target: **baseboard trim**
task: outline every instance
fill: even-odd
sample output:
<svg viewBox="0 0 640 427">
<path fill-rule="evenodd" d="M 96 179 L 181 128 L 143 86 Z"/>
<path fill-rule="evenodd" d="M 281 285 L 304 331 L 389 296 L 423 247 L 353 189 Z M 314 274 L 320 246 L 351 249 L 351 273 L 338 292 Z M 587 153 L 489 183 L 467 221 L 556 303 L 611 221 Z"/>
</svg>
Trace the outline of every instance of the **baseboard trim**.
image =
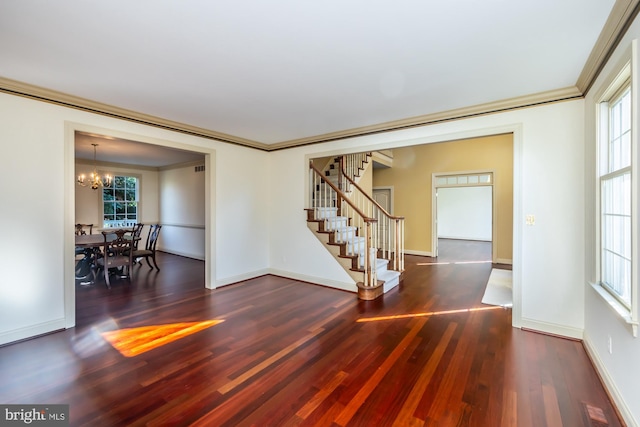
<svg viewBox="0 0 640 427">
<path fill-rule="evenodd" d="M 198 260 L 205 261 L 205 256 L 201 254 L 199 254 L 184 252 L 172 250 L 169 250 L 163 247 L 163 248 L 158 247 L 157 250 L 163 252 L 164 252 L 175 255 L 181 256 Z"/>
<path fill-rule="evenodd" d="M 569 327 L 551 323 L 543 322 L 531 319 L 523 318 L 522 317 L 520 327 L 523 329 L 528 329 L 561 337 L 574 338 L 572 339 L 582 340 L 584 332 L 582 329 Z"/>
<path fill-rule="evenodd" d="M 65 317 L 51 321 L 9 331 L 0 334 L 0 345 L 9 344 L 24 340 L 35 338 L 39 336 L 66 329 Z"/>
<path fill-rule="evenodd" d="M 355 283 L 341 282 L 302 274 L 271 268 L 268 274 L 270 274 L 313 284 L 332 288 L 350 292 L 357 293 L 358 289 Z"/>
<path fill-rule="evenodd" d="M 235 284 L 262 276 L 267 275 L 273 275 L 308 283 L 356 293 L 358 289 L 355 283 L 341 282 L 326 279 L 277 269 L 270 268 L 266 268 L 239 275 L 217 280 L 215 282 L 215 289 Z"/>
<path fill-rule="evenodd" d="M 619 415 L 628 426 L 633 426 L 637 427 L 640 425 L 638 421 L 634 419 L 630 409 L 623 398 L 605 366 L 603 361 L 596 350 L 589 335 L 585 332 L 583 341 L 583 345 L 589 358 L 594 366 L 597 373 L 615 407 Z"/>
<path fill-rule="evenodd" d="M 410 255 L 423 256 L 432 257 L 432 252 L 423 251 L 409 250 L 405 250 L 405 254 Z"/>
<path fill-rule="evenodd" d="M 438 239 L 460 240 L 474 241 L 485 242 L 490 242 L 492 241 L 491 237 L 487 238 L 468 237 L 452 236 L 438 236 Z"/>
<path fill-rule="evenodd" d="M 270 274 L 269 269 L 260 269 L 254 271 L 235 276 L 217 280 L 215 282 L 215 289 L 222 287 L 235 284 L 258 277 Z"/>
<path fill-rule="evenodd" d="M 505 264 L 512 265 L 513 263 L 512 259 L 507 259 L 497 258 L 496 261 L 496 263 L 501 264 Z"/>
</svg>

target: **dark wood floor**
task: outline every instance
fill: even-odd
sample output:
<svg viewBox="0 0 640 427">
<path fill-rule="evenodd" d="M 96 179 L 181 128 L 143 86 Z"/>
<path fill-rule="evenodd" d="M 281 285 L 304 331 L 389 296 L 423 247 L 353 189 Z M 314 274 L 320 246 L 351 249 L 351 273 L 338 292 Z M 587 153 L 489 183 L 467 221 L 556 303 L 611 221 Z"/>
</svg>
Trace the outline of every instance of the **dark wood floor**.
<svg viewBox="0 0 640 427">
<path fill-rule="evenodd" d="M 441 243 L 439 258 L 408 256 L 404 284 L 375 302 L 359 302 L 354 294 L 269 275 L 212 291 L 203 288 L 204 263 L 161 253 L 159 273 L 142 266 L 135 271 L 133 283 L 114 280 L 110 291 L 101 284 L 77 288 L 77 328 L 0 348 L 0 403 L 70 403 L 70 425 L 104 426 L 141 425 L 252 426 L 568 426 L 617 426 L 621 425 L 581 343 L 511 328 L 511 310 L 481 305 L 481 300 L 491 268 L 489 244 L 450 241 Z M 139 354 L 127 358 L 106 341 L 104 332 L 146 328 L 113 342 Z M 161 337 L 163 325 L 176 340 Z M 455 264 L 457 260 L 481 262 Z M 223 321 L 204 325 L 203 321 Z"/>
</svg>

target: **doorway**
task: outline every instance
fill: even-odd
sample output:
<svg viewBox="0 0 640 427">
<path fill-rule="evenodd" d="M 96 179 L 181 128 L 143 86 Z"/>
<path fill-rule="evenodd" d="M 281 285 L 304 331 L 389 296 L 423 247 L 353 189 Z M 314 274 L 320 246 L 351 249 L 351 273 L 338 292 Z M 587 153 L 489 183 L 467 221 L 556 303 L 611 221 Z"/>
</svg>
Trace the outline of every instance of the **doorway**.
<svg viewBox="0 0 640 427">
<path fill-rule="evenodd" d="M 93 135 L 105 135 L 112 138 L 133 141 L 162 148 L 196 153 L 204 157 L 204 195 L 200 194 L 204 199 L 204 245 L 205 279 L 203 286 L 210 289 L 215 289 L 215 242 L 213 236 L 215 236 L 215 204 L 211 202 L 214 194 L 215 160 L 215 150 L 208 148 L 201 147 L 138 135 L 81 124 L 67 122 L 65 126 L 65 236 L 64 244 L 65 250 L 65 327 L 69 328 L 75 326 L 75 302 L 76 298 L 75 285 L 75 251 L 74 238 L 76 178 L 75 163 L 75 141 L 76 133 L 80 132 Z M 153 222 L 161 222 L 159 214 L 157 218 L 153 218 Z M 125 156 L 133 157 L 134 152 L 127 152 Z"/>
<path fill-rule="evenodd" d="M 497 254 L 495 248 L 496 233 L 495 228 L 495 199 L 493 195 L 493 171 L 475 171 L 473 172 L 461 172 L 433 175 L 432 203 L 432 253 L 434 257 L 438 256 L 439 239 L 450 239 L 491 242 L 493 263 L 497 262 Z"/>
</svg>

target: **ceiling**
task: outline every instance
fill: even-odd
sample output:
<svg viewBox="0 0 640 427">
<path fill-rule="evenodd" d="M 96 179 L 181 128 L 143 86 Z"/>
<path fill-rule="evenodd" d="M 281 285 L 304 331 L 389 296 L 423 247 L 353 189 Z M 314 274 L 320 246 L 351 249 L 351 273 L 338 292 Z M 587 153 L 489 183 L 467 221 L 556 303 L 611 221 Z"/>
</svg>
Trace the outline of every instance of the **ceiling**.
<svg viewBox="0 0 640 427">
<path fill-rule="evenodd" d="M 64 0 L 54 2 L 37 0 L 3 0 L 0 4 L 0 89 L 119 115 L 232 142 L 265 149 L 294 145 L 301 141 L 320 141 L 332 135 L 347 135 L 359 129 L 392 127 L 395 122 L 567 88 L 577 97 L 589 82 L 578 84 L 587 67 L 595 68 L 605 54 L 592 54 L 612 10 L 623 10 L 620 16 L 626 20 L 638 0 L 459 0 L 455 1 L 401 0 L 396 1 L 366 0 L 308 2 L 303 0 L 239 1 L 112 0 L 108 1 Z M 623 25 L 616 21 L 612 27 L 619 31 Z"/>
<path fill-rule="evenodd" d="M 160 168 L 178 164 L 182 164 L 194 162 L 204 162 L 204 155 L 193 152 L 117 138 L 80 132 L 76 132 L 75 139 L 75 159 L 94 160 L 94 148 L 92 144 L 99 144 L 95 148 L 95 158 L 98 163 L 110 163 L 141 166 L 153 168 Z"/>
</svg>

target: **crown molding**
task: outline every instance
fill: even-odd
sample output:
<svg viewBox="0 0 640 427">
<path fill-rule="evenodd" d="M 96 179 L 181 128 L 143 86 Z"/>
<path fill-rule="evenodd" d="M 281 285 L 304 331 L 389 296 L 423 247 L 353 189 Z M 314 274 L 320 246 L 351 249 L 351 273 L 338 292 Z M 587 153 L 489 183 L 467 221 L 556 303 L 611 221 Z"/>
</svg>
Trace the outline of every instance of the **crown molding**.
<svg viewBox="0 0 640 427">
<path fill-rule="evenodd" d="M 640 10 L 640 0 L 616 0 L 611 12 L 598 38 L 576 83 L 577 88 L 585 95 L 591 87 L 613 52 L 630 26 Z"/>
<path fill-rule="evenodd" d="M 342 139 L 388 132 L 501 112 L 555 102 L 565 101 L 582 97 L 582 92 L 575 86 L 492 102 L 389 122 L 339 131 L 271 144 L 267 144 L 177 122 L 89 100 L 60 92 L 0 77 L 0 92 L 8 93 L 68 107 L 174 131 L 269 152 Z"/>
<path fill-rule="evenodd" d="M 429 125 L 444 122 L 503 112 L 511 110 L 525 108 L 549 103 L 565 101 L 581 98 L 583 93 L 575 86 L 554 90 L 492 102 L 420 116 L 368 126 L 356 128 L 304 138 L 277 143 L 269 146 L 269 151 L 284 149 L 301 146 L 326 142 L 342 139 L 369 135 Z"/>
<path fill-rule="evenodd" d="M 269 150 L 269 146 L 263 143 L 178 122 L 98 102 L 37 86 L 2 77 L 0 77 L 0 91 L 11 94 L 38 100 L 116 118 L 157 127 L 214 140 L 264 150 Z"/>
<path fill-rule="evenodd" d="M 528 107 L 580 98 L 589 90 L 620 41 L 640 10 L 640 0 L 617 0 L 595 45 L 575 85 L 571 87 L 441 112 L 367 126 L 349 129 L 271 144 L 251 140 L 141 113 L 9 79 L 0 77 L 0 92 L 16 95 L 103 115 L 223 142 L 261 150 L 267 152 L 349 138 L 405 129 Z"/>
</svg>

